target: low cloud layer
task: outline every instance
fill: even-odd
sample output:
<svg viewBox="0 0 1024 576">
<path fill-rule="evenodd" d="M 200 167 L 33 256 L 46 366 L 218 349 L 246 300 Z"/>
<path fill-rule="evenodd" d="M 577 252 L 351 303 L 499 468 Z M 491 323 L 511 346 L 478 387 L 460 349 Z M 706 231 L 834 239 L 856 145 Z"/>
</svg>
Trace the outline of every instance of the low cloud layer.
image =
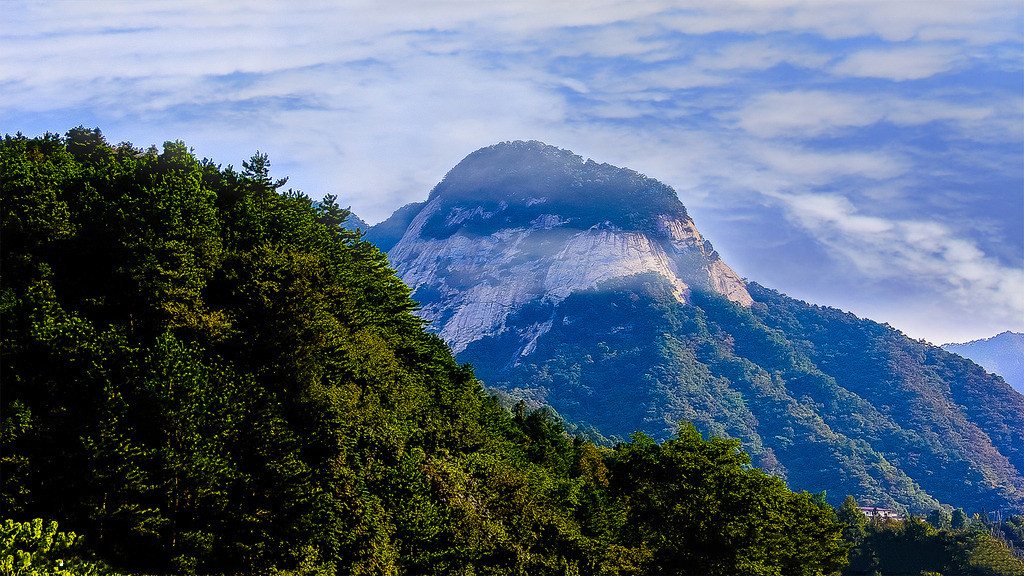
<svg viewBox="0 0 1024 576">
<path fill-rule="evenodd" d="M 334 192 L 369 222 L 381 220 L 401 204 L 422 199 L 447 170 L 475 148 L 510 139 L 539 139 L 606 162 L 638 169 L 675 187 L 702 229 L 741 274 L 803 298 L 863 313 L 935 342 L 974 339 L 1008 329 L 1024 331 L 1024 221 L 1024 128 L 1022 8 L 1017 0 L 962 2 L 869 1 L 597 2 L 583 10 L 569 2 L 369 2 L 284 4 L 275 2 L 43 2 L 11 0 L 0 20 L 0 129 L 31 134 L 98 125 L 113 142 L 128 140 L 142 146 L 181 138 L 203 156 L 238 165 L 257 149 L 270 154 L 274 172 L 314 197 Z"/>
</svg>

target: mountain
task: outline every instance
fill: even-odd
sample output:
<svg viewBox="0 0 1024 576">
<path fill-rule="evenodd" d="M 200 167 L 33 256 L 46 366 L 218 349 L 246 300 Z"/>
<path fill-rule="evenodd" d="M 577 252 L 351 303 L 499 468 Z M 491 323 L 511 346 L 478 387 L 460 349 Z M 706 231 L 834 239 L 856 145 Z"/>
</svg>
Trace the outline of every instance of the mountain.
<svg viewBox="0 0 1024 576">
<path fill-rule="evenodd" d="M 952 343 L 941 345 L 944 349 L 970 359 L 982 366 L 990 372 L 1001 376 L 1015 389 L 1024 395 L 1024 333 L 1018 333 L 1007 331 L 989 338 L 976 340 L 964 343 Z"/>
<path fill-rule="evenodd" d="M 418 208 L 400 241 L 388 251 L 392 264 L 423 304 L 422 316 L 431 321 L 455 352 L 462 352 L 471 343 L 507 332 L 506 319 L 530 303 L 553 308 L 572 293 L 588 289 L 610 279 L 649 272 L 670 283 L 673 298 L 683 304 L 689 300 L 692 286 L 717 292 L 747 307 L 752 301 L 739 277 L 725 265 L 696 229 L 670 187 L 631 171 L 583 160 L 572 153 L 536 142 L 510 142 L 478 151 L 465 159 L 431 192 L 428 202 Z M 552 328 L 549 317 L 539 316 L 524 329 L 529 336 L 518 346 L 520 357 L 529 354 L 539 337 Z"/>
<path fill-rule="evenodd" d="M 350 231 L 363 230 L 367 230 L 370 228 L 369 224 L 354 214 L 349 213 L 345 221 L 341 224 L 342 228 Z"/>
<path fill-rule="evenodd" d="M 374 244 L 383 252 L 389 251 L 404 235 L 412 220 L 427 202 L 409 203 L 398 209 L 387 219 L 369 228 L 364 228 L 366 232 L 364 238 Z"/>
<path fill-rule="evenodd" d="M 671 187 L 633 171 L 595 162 L 538 142 L 507 142 L 475 151 L 452 169 L 421 204 L 409 206 L 388 221 L 392 239 L 396 222 L 409 222 L 399 241 L 387 249 L 389 261 L 423 307 L 419 313 L 484 382 L 533 403 L 550 405 L 572 423 L 595 426 L 602 434 L 623 438 L 639 430 L 659 440 L 673 436 L 681 422 L 694 422 L 701 432 L 740 439 L 756 465 L 787 480 L 791 488 L 826 492 L 835 505 L 848 493 L 865 504 L 924 512 L 946 503 L 971 509 L 1024 508 L 1024 397 L 970 361 L 909 337 L 892 328 L 833 309 L 808 304 L 739 278 L 703 238 Z"/>
</svg>

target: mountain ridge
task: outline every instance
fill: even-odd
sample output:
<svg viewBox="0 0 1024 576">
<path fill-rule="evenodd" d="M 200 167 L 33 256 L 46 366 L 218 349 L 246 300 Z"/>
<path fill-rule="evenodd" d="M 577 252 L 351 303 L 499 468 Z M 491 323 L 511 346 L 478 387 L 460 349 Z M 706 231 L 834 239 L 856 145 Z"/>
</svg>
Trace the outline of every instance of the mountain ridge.
<svg viewBox="0 0 1024 576">
<path fill-rule="evenodd" d="M 805 574 L 831 574 L 846 564 L 847 548 L 833 509 L 748 465 L 738 442 L 704 438 L 691 426 L 659 445 L 642 436 L 607 451 L 568 436 L 546 411 L 506 410 L 413 312 L 417 306 L 380 251 L 343 226 L 348 213 L 329 195 L 319 202 L 270 178 L 268 156 L 257 153 L 238 171 L 196 158 L 183 142 L 165 142 L 162 153 L 144 153 L 126 142 L 111 148 L 98 130 L 79 128 L 30 140 L 20 134 L 0 139 L 1 263 L 4 301 L 0 309 L 0 408 L 2 412 L 0 500 L 4 514 L 2 564 L 52 574 L 118 573 L 143 574 L 473 574 L 542 576 L 679 573 L 730 576 L 752 567 L 775 574 L 798 565 Z"/>
<path fill-rule="evenodd" d="M 974 340 L 963 343 L 948 343 L 940 346 L 944 349 L 970 359 L 982 366 L 988 371 L 1001 377 L 1018 392 L 1024 394 L 1024 333 L 1005 331 L 992 337 Z"/>
</svg>

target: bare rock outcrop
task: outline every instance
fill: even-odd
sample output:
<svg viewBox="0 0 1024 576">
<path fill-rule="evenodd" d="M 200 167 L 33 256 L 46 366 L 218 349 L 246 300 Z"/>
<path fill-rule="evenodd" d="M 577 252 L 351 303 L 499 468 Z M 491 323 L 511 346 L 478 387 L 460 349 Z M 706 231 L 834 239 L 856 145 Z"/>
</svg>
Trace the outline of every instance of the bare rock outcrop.
<svg viewBox="0 0 1024 576">
<path fill-rule="evenodd" d="M 536 142 L 511 142 L 478 151 L 459 164 L 438 186 L 388 255 L 393 266 L 423 306 L 421 314 L 457 354 L 476 340 L 506 331 L 505 319 L 529 303 L 556 305 L 571 293 L 594 288 L 607 280 L 644 273 L 657 273 L 669 282 L 676 300 L 687 304 L 691 288 L 714 291 L 746 307 L 752 302 L 743 282 L 718 256 L 709 243 L 703 239 L 671 188 L 634 172 L 584 160 L 568 152 Z M 522 354 L 528 354 L 537 338 L 550 327 L 549 319 L 542 319 L 522 331 Z"/>
</svg>

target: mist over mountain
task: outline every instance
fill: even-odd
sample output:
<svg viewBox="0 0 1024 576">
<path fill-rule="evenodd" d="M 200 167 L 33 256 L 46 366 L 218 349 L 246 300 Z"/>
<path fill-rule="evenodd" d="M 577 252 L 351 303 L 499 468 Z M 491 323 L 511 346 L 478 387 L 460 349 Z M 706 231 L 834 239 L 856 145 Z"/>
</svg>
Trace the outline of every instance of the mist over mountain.
<svg viewBox="0 0 1024 576">
<path fill-rule="evenodd" d="M 787 480 L 791 488 L 826 492 L 834 504 L 850 493 L 866 504 L 924 512 L 945 504 L 976 509 L 1024 508 L 1024 397 L 971 361 L 911 338 L 892 328 L 834 309 L 801 302 L 738 277 L 700 233 L 672 188 L 634 171 L 598 163 L 538 142 L 507 142 L 475 151 L 449 172 L 424 203 L 407 206 L 365 236 L 387 252 L 389 261 L 423 307 L 419 313 L 485 383 L 536 403 L 550 405 L 571 422 L 594 426 L 603 434 L 623 438 L 639 430 L 659 440 L 673 436 L 680 422 L 693 421 L 702 432 L 741 439 L 755 464 Z"/>
<path fill-rule="evenodd" d="M 988 371 L 1003 377 L 1015 390 L 1024 394 L 1024 334 L 1007 331 L 989 338 L 976 340 L 964 343 L 950 343 L 941 345 L 944 349 L 970 359 L 984 367 Z"/>
</svg>

